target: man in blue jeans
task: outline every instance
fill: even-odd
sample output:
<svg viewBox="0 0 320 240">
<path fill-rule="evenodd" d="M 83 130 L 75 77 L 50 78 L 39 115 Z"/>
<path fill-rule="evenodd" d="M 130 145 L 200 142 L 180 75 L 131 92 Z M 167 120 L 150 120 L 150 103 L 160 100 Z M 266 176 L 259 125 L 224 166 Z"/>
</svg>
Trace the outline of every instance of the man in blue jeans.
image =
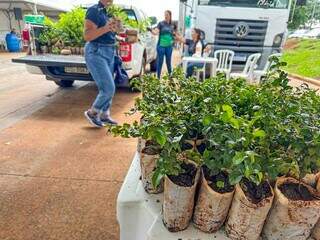
<svg viewBox="0 0 320 240">
<path fill-rule="evenodd" d="M 110 109 L 115 92 L 115 86 L 113 73 L 114 66 L 115 48 L 117 25 L 117 21 L 108 17 L 107 10 L 108 6 L 112 5 L 113 0 L 100 0 L 99 3 L 89 8 L 86 13 L 84 38 L 86 42 L 85 51 L 85 58 L 87 67 L 97 85 L 99 93 L 90 109 L 85 112 L 85 116 L 92 125 L 96 127 L 102 127 L 106 125 L 115 125 L 118 123 L 110 117 Z"/>
</svg>

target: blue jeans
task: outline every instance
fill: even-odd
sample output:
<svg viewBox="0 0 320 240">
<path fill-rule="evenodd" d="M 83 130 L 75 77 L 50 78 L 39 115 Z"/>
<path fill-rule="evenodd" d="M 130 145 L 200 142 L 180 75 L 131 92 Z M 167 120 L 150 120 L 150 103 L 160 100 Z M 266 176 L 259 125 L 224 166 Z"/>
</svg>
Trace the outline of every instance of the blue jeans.
<svg viewBox="0 0 320 240">
<path fill-rule="evenodd" d="M 204 63 L 188 63 L 187 68 L 186 78 L 187 77 L 191 77 L 193 75 L 195 67 L 196 68 L 200 68 L 204 67 Z"/>
<path fill-rule="evenodd" d="M 158 45 L 157 50 L 157 75 L 159 79 L 161 76 L 162 68 L 164 60 L 164 56 L 166 59 L 166 63 L 169 75 L 170 73 L 171 75 L 172 69 L 171 60 L 172 56 L 173 48 L 172 46 L 168 47 L 162 47 Z"/>
<path fill-rule="evenodd" d="M 114 73 L 114 67 L 115 47 L 111 45 L 107 45 L 96 43 L 92 43 L 88 42 L 85 47 L 85 59 L 87 67 L 93 78 L 98 88 L 99 92 L 92 106 L 93 109 L 98 112 L 107 112 L 112 104 L 112 100 L 114 96 L 115 92 Z"/>
</svg>

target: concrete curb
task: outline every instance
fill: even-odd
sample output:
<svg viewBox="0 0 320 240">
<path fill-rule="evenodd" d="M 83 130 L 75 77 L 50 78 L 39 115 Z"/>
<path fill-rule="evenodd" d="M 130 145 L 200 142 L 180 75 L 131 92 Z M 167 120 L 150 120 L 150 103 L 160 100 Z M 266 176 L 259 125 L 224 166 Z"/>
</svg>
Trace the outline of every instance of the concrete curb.
<svg viewBox="0 0 320 240">
<path fill-rule="evenodd" d="M 306 77 L 301 76 L 296 74 L 288 74 L 289 78 L 293 78 L 296 79 L 309 83 L 313 84 L 320 87 L 320 80 L 318 80 Z"/>
</svg>

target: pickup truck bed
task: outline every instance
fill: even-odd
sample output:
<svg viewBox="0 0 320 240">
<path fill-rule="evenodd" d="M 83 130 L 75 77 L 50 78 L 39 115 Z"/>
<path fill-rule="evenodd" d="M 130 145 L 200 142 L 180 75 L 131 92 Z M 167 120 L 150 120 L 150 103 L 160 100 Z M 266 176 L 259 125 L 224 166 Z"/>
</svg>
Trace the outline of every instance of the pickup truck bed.
<svg viewBox="0 0 320 240">
<path fill-rule="evenodd" d="M 73 55 L 63 56 L 65 55 L 61 55 L 43 54 L 45 55 L 40 55 L 32 56 L 30 55 L 15 59 L 12 59 L 13 62 L 18 63 L 22 63 L 35 66 L 50 66 L 71 67 L 86 67 L 85 61 L 83 56 Z"/>
<path fill-rule="evenodd" d="M 26 64 L 29 72 L 35 74 L 40 74 L 45 75 L 48 80 L 52 80 L 57 84 L 62 87 L 68 87 L 72 86 L 73 82 L 77 80 L 82 81 L 93 81 L 93 80 L 86 67 L 85 60 L 83 56 L 73 55 L 63 56 L 65 55 L 42 54 L 44 55 L 37 55 L 33 56 L 29 55 L 20 58 L 12 59 L 12 62 Z M 118 87 L 127 87 L 130 85 L 129 82 L 123 82 L 119 83 L 115 82 Z"/>
</svg>

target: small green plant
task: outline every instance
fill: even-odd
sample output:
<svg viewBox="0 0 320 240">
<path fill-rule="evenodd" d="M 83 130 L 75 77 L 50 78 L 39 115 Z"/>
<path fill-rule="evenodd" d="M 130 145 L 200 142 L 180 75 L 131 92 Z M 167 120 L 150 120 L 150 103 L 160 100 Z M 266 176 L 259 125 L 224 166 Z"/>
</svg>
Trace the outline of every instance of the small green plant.
<svg viewBox="0 0 320 240">
<path fill-rule="evenodd" d="M 85 15 L 85 11 L 82 7 L 78 7 L 67 13 L 63 13 L 59 15 L 59 20 L 57 23 L 57 29 L 63 33 L 62 35 L 63 41 L 66 45 L 70 46 L 83 47 L 85 43 L 84 38 L 83 40 L 84 25 Z"/>
<path fill-rule="evenodd" d="M 150 20 L 148 19 L 139 21 L 131 19 L 130 20 L 126 12 L 120 7 L 116 5 L 112 5 L 107 8 L 108 13 L 110 17 L 113 17 L 118 19 L 122 22 L 124 26 L 131 29 L 135 29 L 139 30 L 140 33 L 143 33 L 147 31 L 147 27 L 151 26 L 150 25 Z"/>
<path fill-rule="evenodd" d="M 57 28 L 57 24 L 49 18 L 47 17 L 45 17 L 44 23 L 44 27 L 40 34 L 38 38 L 39 43 L 43 46 L 51 46 L 55 44 L 61 39 L 60 35 L 60 31 Z"/>
<path fill-rule="evenodd" d="M 153 76 L 147 75 L 135 83 L 136 88 L 140 89 L 143 97 L 136 99 L 135 105 L 128 114 L 134 114 L 138 112 L 142 115 L 141 123 L 128 124 L 111 128 L 112 133 L 126 137 L 140 137 L 157 142 L 162 148 L 153 179 L 153 184 L 157 185 L 165 175 L 179 175 L 185 170 L 181 167 L 185 159 L 195 162 L 199 166 L 203 165 L 209 169 L 211 175 L 227 174 L 230 185 L 246 182 L 258 186 L 265 182 L 274 180 L 279 176 L 291 176 L 300 179 L 307 173 L 319 171 L 320 163 L 320 98 L 315 91 L 311 90 L 306 86 L 295 88 L 290 87 L 287 74 L 280 70 L 285 64 L 276 60 L 274 65 L 264 82 L 258 86 L 248 85 L 245 80 L 237 79 L 226 80 L 224 76 L 208 79 L 201 83 L 192 78 L 186 79 L 181 69 L 176 69 L 171 77 L 167 76 L 160 80 Z M 217 188 L 224 188 L 225 182 L 216 181 Z"/>
<path fill-rule="evenodd" d="M 64 47 L 83 47 L 85 43 L 83 36 L 84 29 L 85 13 L 86 15 L 84 8 L 78 7 L 67 13 L 63 13 L 59 15 L 59 20 L 55 22 L 48 18 L 45 18 L 44 27 L 38 38 L 39 43 L 43 46 L 54 46 L 55 48 L 54 52 L 58 54 L 58 47 L 60 50 Z M 150 24 L 149 20 L 141 21 L 131 20 L 123 9 L 118 6 L 114 5 L 108 8 L 108 14 L 112 17 L 118 18 L 123 23 L 126 28 L 135 29 L 139 30 L 140 34 L 146 32 L 147 28 Z"/>
</svg>

